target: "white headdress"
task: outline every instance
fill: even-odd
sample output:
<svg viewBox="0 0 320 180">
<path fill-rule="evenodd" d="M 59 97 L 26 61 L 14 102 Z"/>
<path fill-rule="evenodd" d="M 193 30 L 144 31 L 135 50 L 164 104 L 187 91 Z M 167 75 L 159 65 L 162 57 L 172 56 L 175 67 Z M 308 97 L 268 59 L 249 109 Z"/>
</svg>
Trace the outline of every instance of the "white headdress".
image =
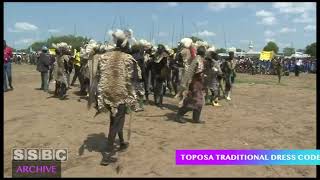
<svg viewBox="0 0 320 180">
<path fill-rule="evenodd" d="M 212 45 L 211 47 L 206 50 L 209 52 L 215 52 L 216 50 L 215 46 Z"/>
<path fill-rule="evenodd" d="M 84 58 L 88 59 L 90 55 L 94 54 L 95 52 L 96 51 L 100 49 L 100 46 L 95 40 L 91 39 L 88 44 L 85 45 L 83 49 L 82 47 L 80 51 L 80 55 L 83 59 Z"/>
<path fill-rule="evenodd" d="M 152 48 L 152 44 L 149 42 L 143 39 L 139 39 L 141 40 L 135 42 L 134 44 L 140 46 L 141 46 L 146 50 L 151 49 Z"/>
<path fill-rule="evenodd" d="M 122 30 L 118 29 L 112 33 L 113 38 L 114 38 L 116 44 L 116 40 L 123 40 L 127 37 L 126 36 L 125 34 Z"/>
<path fill-rule="evenodd" d="M 189 48 L 192 44 L 193 43 L 192 39 L 188 38 L 183 38 L 180 42 L 182 43 L 185 48 Z"/>
<path fill-rule="evenodd" d="M 56 49 L 62 49 L 68 51 L 70 51 L 72 47 L 73 46 L 66 44 L 68 43 L 62 42 L 55 44 L 53 42 L 52 46 Z"/>
<path fill-rule="evenodd" d="M 125 47 L 129 40 L 131 44 L 132 44 L 136 43 L 136 39 L 133 37 L 133 33 L 132 29 L 128 29 L 123 31 L 123 30 L 118 29 L 112 33 L 113 39 L 115 44 L 118 40 L 122 40 L 124 42 L 120 45 L 123 47 Z"/>
<path fill-rule="evenodd" d="M 195 46 L 197 47 L 204 46 L 205 48 L 209 48 L 209 44 L 205 41 L 196 41 Z"/>
</svg>

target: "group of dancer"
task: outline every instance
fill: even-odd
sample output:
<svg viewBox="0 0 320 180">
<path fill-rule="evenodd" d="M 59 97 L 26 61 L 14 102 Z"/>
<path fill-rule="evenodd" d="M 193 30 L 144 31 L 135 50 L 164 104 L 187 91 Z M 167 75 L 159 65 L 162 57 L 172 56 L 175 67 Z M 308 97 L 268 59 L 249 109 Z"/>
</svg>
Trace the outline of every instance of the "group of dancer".
<svg viewBox="0 0 320 180">
<path fill-rule="evenodd" d="M 131 111 L 144 111 L 144 104 L 150 104 L 149 95 L 153 92 L 153 100 L 155 105 L 162 109 L 164 108 L 163 101 L 164 95 L 168 94 L 179 100 L 179 108 L 175 120 L 180 123 L 187 123 L 183 117 L 188 111 L 192 111 L 194 115 L 192 119 L 194 123 L 202 123 L 206 122 L 201 118 L 201 112 L 204 104 L 215 106 L 220 106 L 219 101 L 223 96 L 226 100 L 231 100 L 231 91 L 235 76 L 235 65 L 234 52 L 229 52 L 229 58 L 221 60 L 216 52 L 214 47 L 203 41 L 194 42 L 191 38 L 183 38 L 179 43 L 177 49 L 171 49 L 167 46 L 160 44 L 156 47 L 144 40 L 134 40 L 132 30 L 115 30 L 112 35 L 114 44 L 100 44 L 93 40 L 84 45 L 81 49 L 71 52 L 72 47 L 64 42 L 52 45 L 56 50 L 56 57 L 50 61 L 50 56 L 42 58 L 40 54 L 39 63 L 38 70 L 44 67 L 54 67 L 43 70 L 49 73 L 50 79 L 55 80 L 55 95 L 63 99 L 66 97 L 68 89 L 74 84 L 76 78 L 79 77 L 80 87 L 80 92 L 88 97 L 88 108 L 93 106 L 97 109 L 97 113 L 105 112 L 109 112 L 110 116 L 110 126 L 108 136 L 108 148 L 101 162 L 102 165 L 106 165 L 117 160 L 114 156 L 115 149 L 114 144 L 116 135 L 118 135 L 120 140 L 120 151 L 127 149 L 129 143 L 124 141 L 123 132 L 123 128 L 125 120 L 125 115 Z M 69 83 L 72 66 L 76 70 L 72 83 Z M 49 85 L 43 82 L 42 89 L 47 90 Z M 45 46 L 42 52 L 46 53 L 47 49 Z M 42 74 L 43 79 L 47 76 Z"/>
</svg>

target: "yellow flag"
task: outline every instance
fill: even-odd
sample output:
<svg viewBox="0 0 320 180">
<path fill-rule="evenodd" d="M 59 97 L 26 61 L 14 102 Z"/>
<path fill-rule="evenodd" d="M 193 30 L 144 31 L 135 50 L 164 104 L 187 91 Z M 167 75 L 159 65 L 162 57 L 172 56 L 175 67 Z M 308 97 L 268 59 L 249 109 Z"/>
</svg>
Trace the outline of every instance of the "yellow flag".
<svg viewBox="0 0 320 180">
<path fill-rule="evenodd" d="M 54 55 L 56 55 L 56 50 L 54 49 L 49 49 L 49 54 Z"/>
<path fill-rule="evenodd" d="M 267 61 L 273 60 L 272 59 L 274 54 L 273 51 L 262 51 L 260 54 L 260 60 Z"/>
</svg>

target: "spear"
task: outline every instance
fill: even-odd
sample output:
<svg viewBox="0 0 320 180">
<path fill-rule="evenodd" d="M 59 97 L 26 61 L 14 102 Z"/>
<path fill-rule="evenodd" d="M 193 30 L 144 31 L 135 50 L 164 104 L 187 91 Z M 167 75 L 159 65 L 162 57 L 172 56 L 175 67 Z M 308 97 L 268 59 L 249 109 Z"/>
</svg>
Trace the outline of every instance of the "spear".
<svg viewBox="0 0 320 180">
<path fill-rule="evenodd" d="M 184 38 L 184 19 L 182 15 L 182 35 Z"/>
<path fill-rule="evenodd" d="M 154 37 L 154 22 L 152 22 L 152 37 L 151 41 L 153 41 Z"/>
<path fill-rule="evenodd" d="M 158 28 L 157 41 L 157 45 L 159 42 L 159 33 L 160 33 L 159 29 L 159 25 L 158 24 Z"/>
<path fill-rule="evenodd" d="M 76 36 L 76 24 L 74 24 L 74 36 Z"/>
<path fill-rule="evenodd" d="M 199 31 L 197 27 L 193 21 L 192 23 L 197 33 L 197 35 Z"/>
<path fill-rule="evenodd" d="M 174 39 L 175 27 L 173 23 L 173 27 L 172 38 L 172 46 L 173 48 L 173 43 Z"/>
<path fill-rule="evenodd" d="M 112 26 L 111 29 L 113 29 L 116 21 L 116 15 L 113 20 Z"/>
<path fill-rule="evenodd" d="M 120 28 L 121 30 L 122 26 L 122 21 L 121 16 L 119 16 Z"/>
<path fill-rule="evenodd" d="M 105 30 L 104 37 L 104 44 L 106 40 L 107 29 L 108 31 L 107 27 L 108 29 L 107 25 Z"/>
<path fill-rule="evenodd" d="M 117 18 L 116 17 L 115 15 L 112 23 L 111 30 L 115 29 L 114 28 L 115 23 Z M 110 41 L 110 37 L 109 35 L 108 41 Z"/>
<path fill-rule="evenodd" d="M 151 32 L 150 30 L 149 36 L 149 40 L 151 43 Z"/>
<path fill-rule="evenodd" d="M 224 28 L 224 24 L 223 26 L 224 40 L 225 48 L 227 49 L 226 36 Z"/>
<path fill-rule="evenodd" d="M 123 27 L 122 27 L 124 30 L 125 26 L 125 19 L 122 15 L 122 19 Z"/>
</svg>

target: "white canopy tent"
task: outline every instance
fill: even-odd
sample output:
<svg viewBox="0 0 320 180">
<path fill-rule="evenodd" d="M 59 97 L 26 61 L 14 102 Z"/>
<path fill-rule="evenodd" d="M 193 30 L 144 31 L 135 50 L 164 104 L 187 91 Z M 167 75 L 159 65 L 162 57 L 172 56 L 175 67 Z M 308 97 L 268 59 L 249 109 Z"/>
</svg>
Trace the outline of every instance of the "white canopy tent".
<svg viewBox="0 0 320 180">
<path fill-rule="evenodd" d="M 301 53 L 302 52 L 295 52 L 295 54 L 293 54 L 288 58 L 306 58 L 310 57 L 310 55 Z"/>
</svg>

